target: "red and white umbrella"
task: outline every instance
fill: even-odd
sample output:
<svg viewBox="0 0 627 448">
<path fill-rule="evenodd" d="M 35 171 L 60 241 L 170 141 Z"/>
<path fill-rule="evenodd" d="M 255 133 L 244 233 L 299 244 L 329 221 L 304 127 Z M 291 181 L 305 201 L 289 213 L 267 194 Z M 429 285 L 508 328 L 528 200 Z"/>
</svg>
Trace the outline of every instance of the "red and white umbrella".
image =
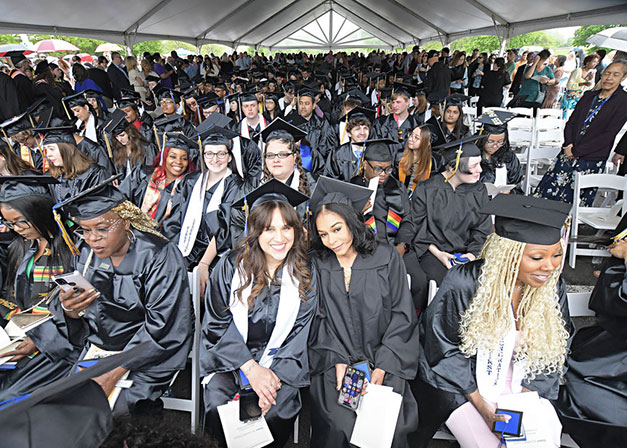
<svg viewBox="0 0 627 448">
<path fill-rule="evenodd" d="M 22 54 L 27 55 L 33 53 L 33 51 L 22 44 L 5 44 L 0 46 L 0 57 L 9 56 L 13 54 Z"/>
<path fill-rule="evenodd" d="M 78 51 L 79 49 L 71 43 L 58 39 L 47 39 L 39 42 L 34 45 L 35 51 L 40 52 L 50 52 L 73 51 Z"/>
</svg>

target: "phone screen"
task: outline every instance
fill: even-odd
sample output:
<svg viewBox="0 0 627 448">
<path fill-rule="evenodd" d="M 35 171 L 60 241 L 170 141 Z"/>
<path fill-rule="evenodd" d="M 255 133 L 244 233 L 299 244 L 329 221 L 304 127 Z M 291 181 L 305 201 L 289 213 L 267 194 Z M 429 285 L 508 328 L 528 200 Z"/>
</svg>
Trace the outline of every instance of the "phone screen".
<svg viewBox="0 0 627 448">
<path fill-rule="evenodd" d="M 353 409 L 357 408 L 360 400 L 362 391 L 364 387 L 365 377 L 365 373 L 350 366 L 347 367 L 339 397 L 337 402 L 341 405 Z"/>
</svg>

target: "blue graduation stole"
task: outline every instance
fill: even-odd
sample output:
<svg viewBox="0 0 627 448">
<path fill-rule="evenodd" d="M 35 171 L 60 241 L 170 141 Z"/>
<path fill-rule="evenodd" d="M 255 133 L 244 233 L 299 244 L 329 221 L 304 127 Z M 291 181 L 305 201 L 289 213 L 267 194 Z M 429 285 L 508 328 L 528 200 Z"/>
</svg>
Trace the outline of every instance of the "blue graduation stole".
<svg viewBox="0 0 627 448">
<path fill-rule="evenodd" d="M 311 172 L 312 168 L 313 160 L 310 146 L 301 142 L 300 146 L 300 150 L 303 168 L 310 172 Z"/>
</svg>

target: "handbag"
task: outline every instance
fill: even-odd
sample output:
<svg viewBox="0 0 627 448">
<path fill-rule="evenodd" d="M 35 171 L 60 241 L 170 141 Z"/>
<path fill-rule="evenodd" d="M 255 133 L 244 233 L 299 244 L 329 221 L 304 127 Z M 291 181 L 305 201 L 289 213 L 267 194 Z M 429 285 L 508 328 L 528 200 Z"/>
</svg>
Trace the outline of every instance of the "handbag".
<svg viewBox="0 0 627 448">
<path fill-rule="evenodd" d="M 543 84 L 539 83 L 539 90 L 534 102 L 542 104 L 544 101 L 546 94 L 547 87 L 546 84 Z"/>
</svg>

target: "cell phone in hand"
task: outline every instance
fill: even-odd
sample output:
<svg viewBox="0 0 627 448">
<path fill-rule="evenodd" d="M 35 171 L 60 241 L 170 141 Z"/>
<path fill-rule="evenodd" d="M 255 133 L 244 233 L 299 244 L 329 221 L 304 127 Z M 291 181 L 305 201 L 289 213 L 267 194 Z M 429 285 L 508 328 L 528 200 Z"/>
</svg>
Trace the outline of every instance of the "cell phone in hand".
<svg viewBox="0 0 627 448">
<path fill-rule="evenodd" d="M 358 407 L 361 397 L 362 392 L 365 386 L 366 373 L 351 366 L 348 366 L 345 373 L 338 399 L 338 404 L 347 408 L 354 410 Z"/>
<path fill-rule="evenodd" d="M 76 271 L 66 274 L 54 275 L 52 279 L 59 287 L 61 290 L 66 291 L 73 290 L 79 294 L 87 290 L 95 289 L 83 276 L 80 272 Z"/>
<path fill-rule="evenodd" d="M 240 391 L 239 408 L 239 417 L 240 421 L 245 422 L 258 418 L 262 415 L 262 411 L 259 405 L 259 398 L 252 388 L 248 388 Z"/>
</svg>

